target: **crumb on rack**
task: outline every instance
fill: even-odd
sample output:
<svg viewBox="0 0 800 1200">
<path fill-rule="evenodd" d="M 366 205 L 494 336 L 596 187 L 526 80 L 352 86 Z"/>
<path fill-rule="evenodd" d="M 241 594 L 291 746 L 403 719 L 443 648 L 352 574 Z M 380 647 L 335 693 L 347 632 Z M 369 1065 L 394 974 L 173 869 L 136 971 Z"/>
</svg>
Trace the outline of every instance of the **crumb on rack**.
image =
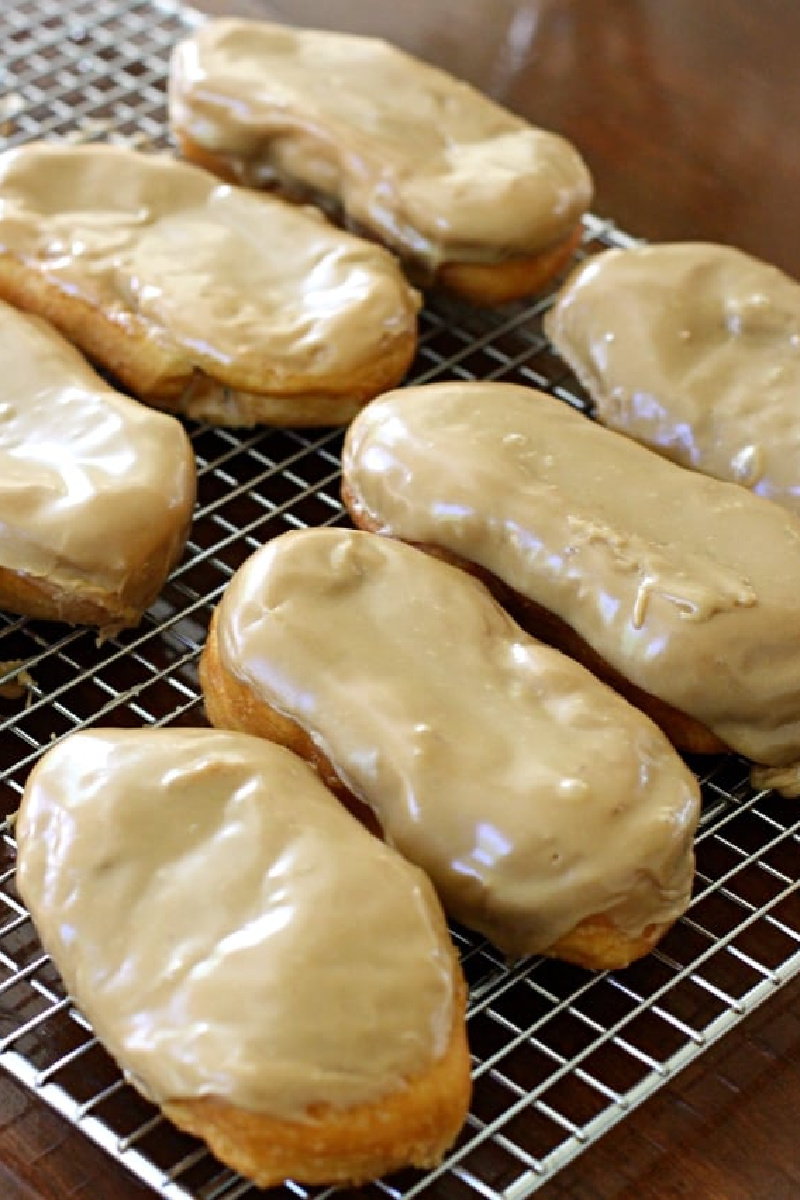
<svg viewBox="0 0 800 1200">
<path fill-rule="evenodd" d="M 16 672 L 13 677 L 0 684 L 0 698 L 10 700 L 20 699 L 24 694 L 26 698 L 26 705 L 31 703 L 36 685 L 31 675 L 24 667 L 24 660 L 18 660 L 0 661 L 0 677 Z"/>
<path fill-rule="evenodd" d="M 68 131 L 62 136 L 61 140 L 69 144 L 81 144 L 87 142 L 101 134 L 108 132 L 113 127 L 113 122 L 110 118 L 90 117 L 82 117 L 77 128 Z"/>
<path fill-rule="evenodd" d="M 83 116 L 79 121 L 76 127 L 67 131 L 58 139 L 66 144 L 75 145 L 85 144 L 107 134 L 107 140 L 113 144 L 142 149 L 153 148 L 153 138 L 143 130 L 139 129 L 124 134 L 115 128 L 115 120 L 109 117 Z"/>
<path fill-rule="evenodd" d="M 26 106 L 25 98 L 18 92 L 10 92 L 0 98 L 0 136 L 10 136 L 14 131 L 16 118 Z"/>
</svg>

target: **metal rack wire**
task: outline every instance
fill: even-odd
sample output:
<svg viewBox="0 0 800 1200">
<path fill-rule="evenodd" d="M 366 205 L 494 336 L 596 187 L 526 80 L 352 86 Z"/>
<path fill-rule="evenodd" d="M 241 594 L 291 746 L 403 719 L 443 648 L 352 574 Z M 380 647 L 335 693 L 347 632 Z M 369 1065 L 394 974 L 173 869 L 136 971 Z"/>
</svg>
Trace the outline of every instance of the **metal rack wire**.
<svg viewBox="0 0 800 1200">
<path fill-rule="evenodd" d="M 536 958 L 509 968 L 488 944 L 455 929 L 470 987 L 469 1029 L 476 1081 L 472 1112 L 456 1147 L 437 1172 L 406 1172 L 362 1190 L 366 1196 L 525 1197 L 800 970 L 800 819 L 796 802 L 750 790 L 746 763 L 729 757 L 703 766 L 704 815 L 697 843 L 697 884 L 691 909 L 653 954 L 623 972 L 594 974 Z M 52 741 L 86 725 L 198 724 L 203 720 L 195 665 L 211 612 L 234 571 L 253 550 L 287 528 L 343 522 L 338 496 L 340 433 L 261 430 L 244 434 L 198 426 L 190 430 L 199 469 L 199 507 L 186 555 L 140 627 L 98 645 L 94 634 L 0 615 L 0 790 L 4 814 L 15 811 L 30 766 Z M 0 1064 L 169 1200 L 229 1200 L 261 1194 L 164 1121 L 122 1078 L 68 1000 L 15 891 L 13 838 L 8 821 L 0 831 Z M 14 0 L 0 10 L 0 149 L 44 136 L 166 144 L 164 89 L 168 52 L 194 18 L 164 0 Z M 549 349 L 540 324 L 548 299 L 489 315 L 440 302 L 424 312 L 413 380 L 492 378 L 539 386 L 584 409 L 587 401 Z M 584 251 L 631 242 L 610 223 L 588 219 Z M 287 1183 L 275 1197 L 306 1196 L 309 1190 Z"/>
</svg>

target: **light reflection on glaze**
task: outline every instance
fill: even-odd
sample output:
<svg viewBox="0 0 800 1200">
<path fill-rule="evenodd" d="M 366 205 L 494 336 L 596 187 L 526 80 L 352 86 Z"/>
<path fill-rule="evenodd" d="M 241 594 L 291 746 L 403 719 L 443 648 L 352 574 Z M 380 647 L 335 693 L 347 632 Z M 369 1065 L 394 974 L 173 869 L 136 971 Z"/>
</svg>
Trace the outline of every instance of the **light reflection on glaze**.
<svg viewBox="0 0 800 1200">
<path fill-rule="evenodd" d="M 450 913 L 512 954 L 543 950 L 589 915 L 607 911 L 621 929 L 638 935 L 649 923 L 673 920 L 687 903 L 692 874 L 691 839 L 699 802 L 695 781 L 655 727 L 576 664 L 525 636 L 475 580 L 400 543 L 353 531 L 316 530 L 282 535 L 252 557 L 233 578 L 218 609 L 217 636 L 222 664 L 263 700 L 303 725 L 333 764 L 341 779 L 374 810 L 389 842 L 428 872 Z M 572 864 L 567 878 L 552 860 L 553 847 Z"/>
<path fill-rule="evenodd" d="M 494 261 L 547 248 L 569 236 L 591 200 L 591 180 L 579 155 L 564 139 L 533 127 L 464 84 L 378 40 L 304 30 L 292 30 L 263 22 L 223 20 L 207 22 L 173 53 L 170 82 L 170 115 L 173 128 L 202 148 L 219 156 L 240 181 L 256 187 L 274 182 L 307 189 L 323 204 L 342 208 L 347 218 L 409 259 L 432 266 L 451 260 Z"/>
<path fill-rule="evenodd" d="M 110 388 L 66 341 L 46 325 L 0 302 L 0 377 L 5 407 L 0 420 L 0 567 L 46 577 L 55 584 L 96 582 L 105 587 L 122 588 L 131 573 L 162 556 L 165 574 L 175 558 L 192 514 L 196 470 L 190 445 L 181 425 L 169 416 L 151 411 Z"/>
<path fill-rule="evenodd" d="M 593 397 L 599 420 L 687 466 L 744 486 L 800 515 L 800 286 L 778 270 L 727 246 L 686 243 L 605 252 L 578 269 L 566 284 L 545 325 L 553 342 Z"/>
<path fill-rule="evenodd" d="M 72 147 L 41 143 L 0 154 L 0 252 L 9 253 L 59 287 L 103 309 L 109 319 L 184 354 L 183 370 L 199 367 L 234 387 L 250 378 L 255 388 L 299 377 L 322 382 L 373 367 L 395 340 L 414 332 L 418 299 L 406 284 L 393 258 L 382 250 L 333 228 L 317 212 L 219 183 L 211 174 L 169 158 L 106 145 Z"/>
<path fill-rule="evenodd" d="M 403 389 L 372 402 L 349 429 L 342 461 L 354 508 L 381 531 L 413 542 L 440 545 L 479 564 L 518 592 L 561 617 L 622 675 L 715 731 L 725 743 L 759 762 L 779 764 L 800 757 L 800 525 L 775 505 L 767 504 L 742 489 L 690 473 L 595 424 L 551 397 L 513 385 L 455 383 Z M 513 528 L 530 530 L 545 552 L 521 552 L 518 538 L 502 535 Z M 462 526 L 436 518 L 442 504 L 467 512 Z M 381 472 L 370 469 L 378 450 L 384 455 Z M 384 443 L 383 428 L 391 421 L 392 445 Z"/>
<path fill-rule="evenodd" d="M 75 734 L 46 755 L 29 779 L 17 827 L 19 886 L 42 938 L 73 996 L 100 1038 L 145 1093 L 160 1101 L 211 1094 L 271 1115 L 298 1118 L 311 1104 L 347 1108 L 391 1092 L 443 1055 L 453 1023 L 452 950 L 443 917 L 427 879 L 359 826 L 298 758 L 277 746 L 245 735 L 174 729 L 133 731 L 104 730 Z"/>
</svg>

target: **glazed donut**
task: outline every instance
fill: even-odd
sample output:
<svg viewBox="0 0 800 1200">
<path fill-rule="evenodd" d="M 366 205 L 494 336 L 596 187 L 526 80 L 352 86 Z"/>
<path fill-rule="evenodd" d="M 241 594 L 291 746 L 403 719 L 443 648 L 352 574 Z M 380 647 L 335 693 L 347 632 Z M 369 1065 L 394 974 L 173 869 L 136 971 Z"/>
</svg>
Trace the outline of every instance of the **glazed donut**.
<svg viewBox="0 0 800 1200">
<path fill-rule="evenodd" d="M 189 440 L 178 420 L 146 408 L 114 390 L 94 372 L 76 350 L 43 321 L 21 313 L 0 301 L 0 373 L 4 382 L 0 408 L 0 608 L 42 619 L 97 626 L 105 633 L 138 624 L 180 556 L 190 529 L 196 484 L 195 460 Z"/>
<path fill-rule="evenodd" d="M 768 766 L 800 760 L 800 590 L 800 524 L 781 508 L 742 489 L 683 469 L 593 422 L 555 398 L 528 388 L 488 382 L 435 384 L 396 391 L 374 401 L 349 427 L 343 455 L 343 499 L 356 525 L 426 547 L 481 575 L 527 629 L 572 654 L 650 713 L 678 747 L 703 754 L 729 748 Z"/>
<path fill-rule="evenodd" d="M 346 423 L 369 398 L 400 381 L 415 353 L 418 296 L 408 285 L 391 254 L 332 227 L 318 212 L 220 183 L 212 174 L 167 157 L 109 145 L 70 146 L 36 143 L 0 155 L 0 297 L 50 320 L 76 345 L 140 399 L 188 417 L 224 425 L 321 425 Z"/>
<path fill-rule="evenodd" d="M 776 269 L 726 245 L 685 243 L 608 251 L 587 261 L 568 280 L 544 323 L 550 338 L 591 397 L 597 420 L 685 466 L 746 487 L 800 515 L 800 285 Z"/>
<path fill-rule="evenodd" d="M 509 956 L 543 953 L 593 968 L 620 967 L 648 952 L 688 905 L 693 877 L 692 837 L 699 814 L 698 784 L 656 726 L 572 660 L 528 637 L 469 575 L 398 542 L 351 530 L 317 529 L 284 534 L 257 552 L 237 571 L 216 611 L 201 660 L 201 679 L 207 714 L 215 726 L 249 732 L 283 743 L 314 764 L 325 782 L 357 813 L 366 806 L 383 838 L 428 873 L 450 917 L 484 934 Z"/>
<path fill-rule="evenodd" d="M 238 734 L 175 728 L 160 730 L 96 730 L 74 734 L 46 753 L 28 779 L 17 824 L 19 887 L 39 933 L 75 1001 L 130 1080 L 180 1127 L 204 1139 L 219 1158 L 263 1187 L 291 1178 L 308 1183 L 358 1183 L 406 1165 L 433 1166 L 453 1141 L 466 1115 L 471 1087 L 464 1017 L 465 985 L 439 904 L 427 878 L 353 820 L 304 762 L 280 747 Z"/>
<path fill-rule="evenodd" d="M 255 187 L 274 187 L 292 197 L 317 204 L 339 222 L 395 251 L 420 286 L 441 286 L 477 304 L 495 305 L 539 291 L 567 265 L 581 236 L 581 218 L 590 203 L 592 188 L 589 172 L 576 150 L 563 138 L 534 127 L 465 84 L 379 40 L 343 34 L 293 29 L 265 22 L 225 19 L 204 23 L 174 50 L 170 71 L 170 123 L 182 156 L 232 181 Z"/>
</svg>

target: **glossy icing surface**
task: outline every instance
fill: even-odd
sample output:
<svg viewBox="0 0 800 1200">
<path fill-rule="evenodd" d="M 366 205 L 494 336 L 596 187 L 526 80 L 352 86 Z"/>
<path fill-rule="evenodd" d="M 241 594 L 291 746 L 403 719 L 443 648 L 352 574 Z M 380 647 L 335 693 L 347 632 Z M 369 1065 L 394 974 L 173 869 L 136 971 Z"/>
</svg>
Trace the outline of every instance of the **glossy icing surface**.
<svg viewBox="0 0 800 1200">
<path fill-rule="evenodd" d="M 49 752 L 29 778 L 17 826 L 19 885 L 44 945 L 52 955 L 70 992 L 102 1040 L 143 1091 L 160 1101 L 209 1095 L 280 1117 L 301 1118 L 311 1104 L 345 1108 L 377 1098 L 430 1066 L 447 1047 L 453 1016 L 453 958 L 449 935 L 429 881 L 350 817 L 309 767 L 288 751 L 259 739 L 204 729 L 78 732 Z"/>
<path fill-rule="evenodd" d="M 216 629 L 221 663 L 262 700 L 299 723 L 324 753 L 344 783 L 374 810 L 389 842 L 428 873 L 450 915 L 487 935 L 509 954 L 533 953 L 547 948 L 589 915 L 605 913 L 619 929 L 639 935 L 649 923 L 674 920 L 687 905 L 693 872 L 692 837 L 699 810 L 697 783 L 656 727 L 577 664 L 523 634 L 476 580 L 407 546 L 366 533 L 330 529 L 285 534 L 259 551 L 236 573 L 218 609 Z"/>
<path fill-rule="evenodd" d="M 165 573 L 181 546 L 191 516 L 195 490 L 195 465 L 190 443 L 181 425 L 169 416 L 150 410 L 110 388 L 89 366 L 79 353 L 48 325 L 0 303 L 0 567 L 47 578 L 55 584 L 74 584 L 118 589 L 145 564 L 152 571 L 155 557 L 162 557 Z"/>
<path fill-rule="evenodd" d="M 735 249 L 719 245 L 685 243 L 609 251 L 588 261 L 569 280 L 546 321 L 549 335 L 595 401 L 598 419 L 688 467 L 743 485 L 800 515 L 800 286 L 783 273 Z"/>
<path fill-rule="evenodd" d="M 467 85 L 377 39 L 288 28 L 268 23 L 229 19 L 207 22 L 176 49 L 171 66 L 170 102 L 172 126 L 202 148 L 220 156 L 241 181 L 257 186 L 275 181 L 301 185 L 320 197 L 332 198 L 347 218 L 406 257 L 434 267 L 441 261 L 494 261 L 547 248 L 569 236 L 591 200 L 591 179 L 577 151 L 561 137 L 533 127 Z"/>
<path fill-rule="evenodd" d="M 761 763 L 780 764 L 800 759 L 800 526 L 785 511 L 735 486 L 689 472 L 592 422 L 557 400 L 527 388 L 491 383 L 452 383 L 405 389 L 374 400 L 349 429 L 343 458 L 345 479 L 355 508 L 384 533 L 417 542 L 437 544 L 484 567 L 515 590 L 560 617 L 624 677 L 710 728 L 728 745 Z"/>
<path fill-rule="evenodd" d="M 393 339 L 414 333 L 418 300 L 389 254 L 330 226 L 316 211 L 222 184 L 207 172 L 162 155 L 148 155 L 121 147 L 33 144 L 0 156 L 0 253 L 11 254 L 60 288 L 102 309 L 110 320 L 168 346 L 188 374 L 195 368 L 233 386 L 282 389 L 340 384 L 350 373 L 363 372 Z"/>
</svg>

